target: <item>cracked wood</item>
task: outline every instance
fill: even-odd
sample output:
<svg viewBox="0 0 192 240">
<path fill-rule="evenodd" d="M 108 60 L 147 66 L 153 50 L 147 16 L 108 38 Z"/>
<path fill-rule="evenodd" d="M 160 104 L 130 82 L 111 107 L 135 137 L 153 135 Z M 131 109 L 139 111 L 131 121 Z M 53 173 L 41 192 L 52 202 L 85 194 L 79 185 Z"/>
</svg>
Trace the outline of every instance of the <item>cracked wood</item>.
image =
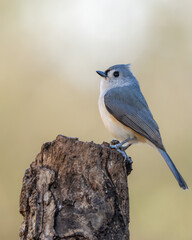
<svg viewBox="0 0 192 240">
<path fill-rule="evenodd" d="M 20 199 L 20 212 L 24 217 L 20 230 L 20 240 L 43 239 L 51 240 L 54 239 L 63 239 L 74 240 L 78 239 L 95 240 L 112 240 L 129 240 L 129 232 L 128 228 L 129 222 L 129 205 L 126 170 L 125 164 L 120 153 L 110 148 L 108 143 L 104 143 L 100 145 L 92 142 L 82 142 L 75 138 L 70 138 L 60 135 L 53 142 L 45 143 L 42 147 L 41 152 L 37 155 L 36 159 L 26 171 L 23 180 L 23 184 Z"/>
</svg>

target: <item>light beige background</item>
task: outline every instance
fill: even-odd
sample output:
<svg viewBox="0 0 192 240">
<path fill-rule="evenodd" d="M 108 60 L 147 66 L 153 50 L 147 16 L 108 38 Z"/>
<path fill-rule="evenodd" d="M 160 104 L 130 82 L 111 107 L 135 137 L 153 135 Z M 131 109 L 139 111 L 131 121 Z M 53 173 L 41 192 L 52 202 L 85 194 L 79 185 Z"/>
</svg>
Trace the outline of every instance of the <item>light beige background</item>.
<svg viewBox="0 0 192 240">
<path fill-rule="evenodd" d="M 132 63 L 132 70 L 140 82 L 142 90 L 159 125 L 166 148 L 190 187 L 188 192 L 180 189 L 158 152 L 146 145 L 139 145 L 131 147 L 128 152 L 134 162 L 133 166 L 134 170 L 129 178 L 130 200 L 130 222 L 131 239 L 140 240 L 159 240 L 163 239 L 176 240 L 192 240 L 192 156 L 191 152 L 192 135 L 192 1 L 168 0 L 164 1 L 152 0 L 119 1 L 111 0 L 80 0 L 55 0 L 12 1 L 0 0 L 0 131 L 1 135 L 0 154 L 0 240 L 18 239 L 18 232 L 22 218 L 19 214 L 19 196 L 24 173 L 40 150 L 42 144 L 47 141 L 53 141 L 58 134 L 76 137 L 84 141 L 94 141 L 98 144 L 105 140 L 110 142 L 111 137 L 102 124 L 98 110 L 97 101 L 99 93 L 99 77 L 94 71 L 99 70 L 104 70 L 112 65 L 120 63 Z"/>
</svg>

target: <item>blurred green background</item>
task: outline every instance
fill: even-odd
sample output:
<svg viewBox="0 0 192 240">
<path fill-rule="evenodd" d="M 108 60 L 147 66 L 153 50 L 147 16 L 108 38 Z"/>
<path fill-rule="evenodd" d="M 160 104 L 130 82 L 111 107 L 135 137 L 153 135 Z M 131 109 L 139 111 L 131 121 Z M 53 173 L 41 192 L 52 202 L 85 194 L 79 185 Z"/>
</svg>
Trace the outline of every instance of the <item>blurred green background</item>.
<svg viewBox="0 0 192 240">
<path fill-rule="evenodd" d="M 189 186 L 189 191 L 181 190 L 157 151 L 146 145 L 132 146 L 128 151 L 134 162 L 134 170 L 129 178 L 130 202 L 130 225 L 131 239 L 140 240 L 158 240 L 163 239 L 192 240 L 192 173 L 191 149 L 192 135 L 192 15 L 192 1 L 167 0 L 162 1 L 154 0 L 117 1 L 113 0 L 102 1 L 76 0 L 65 1 L 35 0 L 12 1 L 0 0 L 0 92 L 1 134 L 0 187 L 1 191 L 0 198 L 0 239 L 4 240 L 17 239 L 22 218 L 19 214 L 19 197 L 24 173 L 36 156 L 44 142 L 54 140 L 58 133 L 77 138 L 84 141 L 94 141 L 98 143 L 111 140 L 112 136 L 105 129 L 99 115 L 97 103 L 99 94 L 99 78 L 95 70 L 106 70 L 109 66 L 120 63 L 131 63 L 133 72 L 140 82 L 141 87 L 156 120 L 159 124 L 164 144 L 176 165 L 181 172 Z"/>
</svg>

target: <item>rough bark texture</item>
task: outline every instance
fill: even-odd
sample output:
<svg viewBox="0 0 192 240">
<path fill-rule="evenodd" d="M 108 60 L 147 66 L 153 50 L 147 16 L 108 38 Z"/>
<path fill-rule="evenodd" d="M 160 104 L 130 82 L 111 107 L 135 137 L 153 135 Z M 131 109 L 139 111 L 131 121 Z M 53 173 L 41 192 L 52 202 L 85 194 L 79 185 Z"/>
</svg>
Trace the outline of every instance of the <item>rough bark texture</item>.
<svg viewBox="0 0 192 240">
<path fill-rule="evenodd" d="M 95 240 L 99 239 L 102 240 L 108 239 L 121 240 L 125 240 L 129 239 L 129 204 L 126 169 L 122 155 L 115 150 L 110 149 L 108 142 L 101 145 L 90 142 L 82 142 L 77 139 L 59 135 L 54 142 L 45 143 L 42 147 L 41 152 L 37 155 L 36 159 L 26 171 L 23 180 L 23 184 L 20 199 L 20 212 L 24 218 L 20 230 L 20 239 L 45 239 L 49 240 L 54 239 L 66 239 L 74 240 L 78 239 Z"/>
</svg>

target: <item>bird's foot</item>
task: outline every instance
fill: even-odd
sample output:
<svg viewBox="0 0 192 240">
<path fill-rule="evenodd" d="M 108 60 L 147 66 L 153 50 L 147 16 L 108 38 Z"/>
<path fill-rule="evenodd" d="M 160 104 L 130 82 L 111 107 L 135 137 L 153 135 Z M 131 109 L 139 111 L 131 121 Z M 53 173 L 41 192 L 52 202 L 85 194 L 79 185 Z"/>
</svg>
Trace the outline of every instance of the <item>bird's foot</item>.
<svg viewBox="0 0 192 240">
<path fill-rule="evenodd" d="M 132 169 L 132 165 L 133 161 L 132 161 L 131 157 L 128 156 L 124 150 L 118 149 L 116 150 L 120 153 L 121 153 L 124 158 L 124 160 L 126 168 L 127 176 L 131 173 Z"/>
<path fill-rule="evenodd" d="M 124 151 L 133 144 L 129 143 L 128 144 L 127 141 L 128 143 L 128 139 L 127 139 L 125 140 L 121 142 L 120 142 L 117 140 L 112 140 L 111 143 L 110 147 L 114 149 L 119 149 L 123 151 Z M 123 145 L 126 143 L 127 143 L 127 144 L 128 145 Z"/>
<path fill-rule="evenodd" d="M 124 162 L 125 161 L 127 176 L 128 175 L 131 173 L 132 169 L 132 165 L 133 161 L 132 161 L 131 157 L 128 156 L 125 151 L 131 144 L 129 144 L 125 146 L 117 140 L 112 140 L 111 143 L 110 147 L 113 149 L 115 149 L 120 153 L 121 153 L 124 158 Z"/>
<path fill-rule="evenodd" d="M 113 149 L 118 149 L 116 150 L 121 149 L 122 145 L 122 143 L 117 140 L 112 140 L 111 143 L 110 147 Z"/>
<path fill-rule="evenodd" d="M 132 164 L 133 162 L 131 158 L 131 157 L 128 156 L 125 151 L 120 149 L 115 149 L 120 153 L 121 153 L 124 158 L 124 161 L 128 163 L 128 164 Z"/>
</svg>

